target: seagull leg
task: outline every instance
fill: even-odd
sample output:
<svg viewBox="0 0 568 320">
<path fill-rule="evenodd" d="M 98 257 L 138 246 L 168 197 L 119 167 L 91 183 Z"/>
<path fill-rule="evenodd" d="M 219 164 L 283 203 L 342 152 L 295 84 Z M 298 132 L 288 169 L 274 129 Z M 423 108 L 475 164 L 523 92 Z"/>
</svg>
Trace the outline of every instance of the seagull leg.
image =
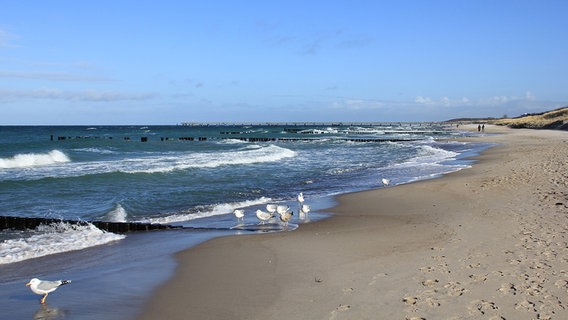
<svg viewBox="0 0 568 320">
<path fill-rule="evenodd" d="M 45 294 L 41 300 L 41 304 L 45 304 L 45 301 L 48 295 L 48 293 L 45 293 Z"/>
</svg>

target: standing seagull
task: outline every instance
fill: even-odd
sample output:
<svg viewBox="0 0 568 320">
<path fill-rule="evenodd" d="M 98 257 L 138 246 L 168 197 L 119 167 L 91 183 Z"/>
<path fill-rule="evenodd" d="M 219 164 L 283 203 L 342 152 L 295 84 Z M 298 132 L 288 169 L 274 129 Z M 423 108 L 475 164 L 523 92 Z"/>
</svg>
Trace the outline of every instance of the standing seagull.
<svg viewBox="0 0 568 320">
<path fill-rule="evenodd" d="M 304 203 L 305 200 L 302 192 L 300 192 L 297 197 L 298 205 L 299 218 L 303 220 L 304 219 L 306 218 L 306 215 L 309 211 L 310 210 L 309 205 L 305 204 Z"/>
<path fill-rule="evenodd" d="M 241 224 L 244 220 L 244 217 L 245 213 L 243 209 L 235 209 L 233 212 L 233 213 L 237 219 L 237 222 L 241 222 Z"/>
<path fill-rule="evenodd" d="M 302 192 L 300 192 L 297 197 L 298 202 L 301 204 L 305 203 L 304 202 L 304 197 Z"/>
<path fill-rule="evenodd" d="M 257 210 L 256 213 L 257 218 L 259 219 L 261 224 L 266 224 L 264 223 L 273 217 L 273 216 L 271 213 L 265 212 L 261 210 Z"/>
<path fill-rule="evenodd" d="M 382 178 L 382 181 L 383 185 L 388 186 L 390 184 L 390 180 L 385 178 Z"/>
<path fill-rule="evenodd" d="M 281 212 L 279 212 L 280 216 L 280 220 L 287 226 L 289 221 L 290 221 L 293 215 L 293 212 L 288 210 Z"/>
<path fill-rule="evenodd" d="M 40 280 L 36 278 L 32 278 L 25 286 L 30 286 L 30 289 L 35 293 L 39 295 L 44 295 L 42 299 L 41 298 L 41 303 L 44 304 L 47 297 L 49 293 L 55 291 L 59 286 L 71 283 L 71 280 L 44 281 Z"/>
<path fill-rule="evenodd" d="M 266 209 L 269 213 L 274 214 L 276 212 L 277 206 L 276 204 L 267 204 L 266 207 Z"/>
</svg>

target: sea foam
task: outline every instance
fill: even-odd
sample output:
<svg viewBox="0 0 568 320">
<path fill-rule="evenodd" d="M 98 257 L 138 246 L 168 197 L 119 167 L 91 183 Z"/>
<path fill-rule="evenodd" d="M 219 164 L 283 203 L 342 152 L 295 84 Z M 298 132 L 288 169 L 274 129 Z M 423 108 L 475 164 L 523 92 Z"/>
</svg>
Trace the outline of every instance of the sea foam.
<svg viewBox="0 0 568 320">
<path fill-rule="evenodd" d="M 257 199 L 239 202 L 217 204 L 210 206 L 203 206 L 200 210 L 188 213 L 181 213 L 159 217 L 151 218 L 143 220 L 140 222 L 148 223 L 169 224 L 177 222 L 181 222 L 214 216 L 232 213 L 234 209 L 243 208 L 268 203 L 272 201 L 270 198 L 262 197 Z"/>
<path fill-rule="evenodd" d="M 18 154 L 13 157 L 9 158 L 0 158 L 0 169 L 23 168 L 30 167 L 52 165 L 50 164 L 69 162 L 71 161 L 69 157 L 62 152 L 58 150 L 53 150 L 47 153 L 36 153 Z"/>
<path fill-rule="evenodd" d="M 34 230 L 30 232 L 31 236 L 17 239 L 6 240 L 0 243 L 0 264 L 6 264 L 63 252 L 78 250 L 119 240 L 124 239 L 126 236 L 111 233 L 101 230 L 91 224 L 79 225 L 60 222 L 48 225 L 40 225 Z"/>
<path fill-rule="evenodd" d="M 111 222 L 126 222 L 127 220 L 127 211 L 123 208 L 121 204 L 117 203 L 114 209 L 107 213 L 105 220 Z"/>
</svg>

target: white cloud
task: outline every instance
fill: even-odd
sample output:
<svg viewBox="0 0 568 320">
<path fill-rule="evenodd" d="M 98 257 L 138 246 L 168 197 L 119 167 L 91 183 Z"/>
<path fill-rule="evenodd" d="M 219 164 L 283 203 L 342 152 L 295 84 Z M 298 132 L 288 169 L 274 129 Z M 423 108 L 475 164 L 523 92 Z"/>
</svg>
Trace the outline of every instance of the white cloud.
<svg viewBox="0 0 568 320">
<path fill-rule="evenodd" d="M 434 102 L 431 99 L 431 98 L 419 96 L 417 96 L 414 101 L 419 104 L 431 104 Z"/>
<path fill-rule="evenodd" d="M 157 95 L 152 93 L 127 93 L 112 91 L 86 90 L 80 91 L 68 91 L 51 88 L 44 88 L 36 90 L 14 90 L 0 89 L 0 101 L 4 100 L 23 99 L 40 99 L 55 100 L 78 101 L 103 102 L 118 101 L 147 100 L 152 99 L 157 97 Z"/>
<path fill-rule="evenodd" d="M 478 105 L 479 106 L 499 106 L 508 104 L 516 102 L 529 101 L 535 101 L 536 97 L 529 91 L 527 91 L 524 96 L 505 96 L 507 95 L 488 97 L 489 98 L 472 99 L 467 97 L 463 97 L 455 99 L 445 96 L 440 97 L 439 99 L 435 99 L 428 97 L 421 96 L 417 96 L 414 100 L 415 104 L 438 106 L 454 107 Z"/>
<path fill-rule="evenodd" d="M 0 77 L 9 78 L 20 78 L 25 79 L 46 80 L 54 81 L 75 82 L 95 82 L 110 81 L 110 79 L 105 77 L 101 77 L 86 75 L 76 74 L 64 72 L 24 72 L 12 71 L 0 70 Z"/>
<path fill-rule="evenodd" d="M 338 108 L 352 110 L 377 109 L 379 109 L 388 106 L 385 102 L 380 100 L 362 99 L 342 99 L 344 100 L 334 101 L 332 104 L 333 107 Z"/>
</svg>

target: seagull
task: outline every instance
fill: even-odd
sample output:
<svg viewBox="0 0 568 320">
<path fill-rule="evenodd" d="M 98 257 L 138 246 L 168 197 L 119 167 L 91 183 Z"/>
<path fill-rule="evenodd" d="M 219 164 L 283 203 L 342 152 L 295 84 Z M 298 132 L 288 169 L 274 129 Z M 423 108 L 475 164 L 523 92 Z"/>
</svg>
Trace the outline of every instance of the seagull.
<svg viewBox="0 0 568 320">
<path fill-rule="evenodd" d="M 297 197 L 297 199 L 299 203 L 303 203 L 304 201 L 304 197 L 302 192 L 300 192 Z"/>
<path fill-rule="evenodd" d="M 300 219 L 305 219 L 307 214 L 310 210 L 310 206 L 307 204 L 300 204 L 299 207 L 299 215 Z"/>
<path fill-rule="evenodd" d="M 261 210 L 257 210 L 256 213 L 257 218 L 261 221 L 261 224 L 263 224 L 267 221 L 273 217 L 273 216 L 271 213 L 265 212 Z"/>
<path fill-rule="evenodd" d="M 243 222 L 245 213 L 243 209 L 235 209 L 233 212 L 233 213 L 237 219 L 238 222 Z"/>
<path fill-rule="evenodd" d="M 270 214 L 271 212 L 271 214 L 276 212 L 277 206 L 276 204 L 268 204 L 266 205 L 266 209 Z"/>
<path fill-rule="evenodd" d="M 41 300 L 41 304 L 44 304 L 47 297 L 49 293 L 55 291 L 59 286 L 71 283 L 71 280 L 44 281 L 36 278 L 32 278 L 25 286 L 29 286 L 32 291 L 33 292 L 39 295 L 44 295 Z"/>
<path fill-rule="evenodd" d="M 289 210 L 289 206 L 285 205 L 278 205 L 276 209 L 277 213 L 281 215 L 284 213 L 288 212 Z"/>
<path fill-rule="evenodd" d="M 382 178 L 382 181 L 383 185 L 388 186 L 390 184 L 390 180 L 385 178 Z"/>
<path fill-rule="evenodd" d="M 291 219 L 293 215 L 293 212 L 288 210 L 285 211 L 281 213 L 279 211 L 280 216 L 280 220 L 286 225 L 288 225 L 288 223 Z"/>
</svg>

